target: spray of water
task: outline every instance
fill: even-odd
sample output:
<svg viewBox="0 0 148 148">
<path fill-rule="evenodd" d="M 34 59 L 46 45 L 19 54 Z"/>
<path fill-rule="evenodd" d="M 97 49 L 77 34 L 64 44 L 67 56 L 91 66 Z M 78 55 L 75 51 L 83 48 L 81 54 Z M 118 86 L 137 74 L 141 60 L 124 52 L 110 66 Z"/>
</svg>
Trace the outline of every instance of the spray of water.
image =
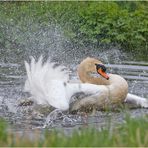
<svg viewBox="0 0 148 148">
<path fill-rule="evenodd" d="M 43 124 L 43 128 L 50 127 L 54 127 L 56 122 L 58 121 L 56 120 L 62 120 L 61 125 L 64 127 L 71 127 L 76 126 L 76 124 L 77 120 L 73 118 L 69 117 L 69 115 L 68 114 L 64 114 L 61 110 L 57 109 L 53 110 L 47 117 L 44 126 Z"/>
</svg>

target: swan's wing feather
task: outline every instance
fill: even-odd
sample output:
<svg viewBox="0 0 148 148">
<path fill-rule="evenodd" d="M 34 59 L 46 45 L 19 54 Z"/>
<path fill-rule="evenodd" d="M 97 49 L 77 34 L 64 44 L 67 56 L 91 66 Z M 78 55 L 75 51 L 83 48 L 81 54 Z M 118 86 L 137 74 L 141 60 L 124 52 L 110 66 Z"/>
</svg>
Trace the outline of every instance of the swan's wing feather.
<svg viewBox="0 0 148 148">
<path fill-rule="evenodd" d="M 49 60 L 44 63 L 43 62 L 43 57 L 41 56 L 36 63 L 35 60 L 32 56 L 31 59 L 31 61 L 29 65 L 25 60 L 25 66 L 27 73 L 27 79 L 25 85 L 25 90 L 31 94 L 36 102 L 39 104 L 49 104 L 57 108 L 62 109 L 66 108 L 69 106 L 67 101 L 66 96 L 65 88 L 63 84 L 63 83 L 68 81 L 69 79 L 69 75 L 67 69 L 66 71 L 64 66 L 62 66 L 54 67 L 54 63 L 50 62 Z"/>
</svg>

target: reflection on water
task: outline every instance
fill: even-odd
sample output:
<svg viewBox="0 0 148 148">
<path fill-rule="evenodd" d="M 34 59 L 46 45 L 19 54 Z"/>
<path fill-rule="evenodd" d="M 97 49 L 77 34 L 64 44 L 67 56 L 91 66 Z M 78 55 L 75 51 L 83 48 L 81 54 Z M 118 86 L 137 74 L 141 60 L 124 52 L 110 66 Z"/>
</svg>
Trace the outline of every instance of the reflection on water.
<svg viewBox="0 0 148 148">
<path fill-rule="evenodd" d="M 28 128 L 35 129 L 33 128 L 43 127 L 47 126 L 49 128 L 53 127 L 60 128 L 64 128 L 68 133 L 68 126 L 72 129 L 76 129 L 82 126 L 93 126 L 97 128 L 97 129 L 102 128 L 105 126 L 109 119 L 116 123 L 122 123 L 125 116 L 120 113 L 115 113 L 97 112 L 94 116 L 78 115 L 71 115 L 56 110 L 48 115 L 40 112 L 38 107 L 36 111 L 33 106 L 26 106 L 22 107 L 18 106 L 18 102 L 23 98 L 26 98 L 30 95 L 23 93 L 23 88 L 26 76 L 24 64 L 24 60 L 28 61 L 30 56 L 39 57 L 41 54 L 45 56 L 45 59 L 49 57 L 53 60 L 68 67 L 71 71 L 70 75 L 72 80 L 76 80 L 78 79 L 76 71 L 78 63 L 87 56 L 94 57 L 101 59 L 106 65 L 108 69 L 108 72 L 115 73 L 122 75 L 129 83 L 129 92 L 136 94 L 143 97 L 148 97 L 148 63 L 144 62 L 126 61 L 128 56 L 124 53 L 122 53 L 118 50 L 111 48 L 107 51 L 102 49 L 85 48 L 84 46 L 80 49 L 70 43 L 68 39 L 64 38 L 62 34 L 62 31 L 55 26 L 51 30 L 51 26 L 43 27 L 39 25 L 34 26 L 29 26 L 25 33 L 21 31 L 21 26 L 10 27 L 5 30 L 5 33 L 8 39 L 13 42 L 6 41 L 6 46 L 0 46 L 0 117 L 4 117 L 8 121 L 14 126 L 14 129 L 20 130 Z M 137 109 L 129 111 L 132 116 L 139 116 L 144 115 L 148 113 L 148 109 Z"/>
</svg>

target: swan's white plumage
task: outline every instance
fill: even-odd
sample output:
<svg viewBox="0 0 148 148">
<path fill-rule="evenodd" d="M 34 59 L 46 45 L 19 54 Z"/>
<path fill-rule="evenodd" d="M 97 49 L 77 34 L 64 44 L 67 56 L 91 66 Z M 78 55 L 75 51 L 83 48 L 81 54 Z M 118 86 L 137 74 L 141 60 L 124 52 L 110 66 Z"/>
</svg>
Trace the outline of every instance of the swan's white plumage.
<svg viewBox="0 0 148 148">
<path fill-rule="evenodd" d="M 42 55 L 37 62 L 35 60 L 32 56 L 31 58 L 31 62 L 29 65 L 25 60 L 25 65 L 27 73 L 27 79 L 25 85 L 25 91 L 30 92 L 34 99 L 38 104 L 48 104 L 53 106 L 57 108 L 64 109 L 62 110 L 68 109 L 69 105 L 69 103 L 66 97 L 66 94 L 64 85 L 69 79 L 68 71 L 67 70 L 66 71 L 64 66 L 60 66 L 53 68 L 53 67 L 55 63 L 51 63 L 49 59 L 47 62 L 43 63 L 43 60 Z"/>
</svg>

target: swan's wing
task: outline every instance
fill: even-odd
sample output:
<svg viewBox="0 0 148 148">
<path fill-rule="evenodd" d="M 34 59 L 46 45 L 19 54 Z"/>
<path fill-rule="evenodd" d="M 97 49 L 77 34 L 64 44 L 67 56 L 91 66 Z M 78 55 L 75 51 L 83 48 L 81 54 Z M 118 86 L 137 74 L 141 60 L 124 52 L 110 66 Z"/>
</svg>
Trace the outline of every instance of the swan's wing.
<svg viewBox="0 0 148 148">
<path fill-rule="evenodd" d="M 64 83 L 66 83 L 69 79 L 68 71 L 67 70 L 66 71 L 64 66 L 61 66 L 55 67 L 53 62 L 52 64 L 49 60 L 44 63 L 43 64 L 43 59 L 41 56 L 37 62 L 35 62 L 35 60 L 32 56 L 31 58 L 31 62 L 30 64 L 25 61 L 25 66 L 27 73 L 27 79 L 25 83 L 25 91 L 30 92 L 34 99 L 38 104 L 49 104 L 57 108 L 62 109 L 67 108 L 68 104 L 67 99 L 65 93 L 65 88 L 63 84 Z"/>
<path fill-rule="evenodd" d="M 108 90 L 106 86 L 100 85 L 91 84 L 87 83 L 79 84 L 73 84 L 75 83 L 71 84 L 73 91 L 71 94 L 74 94 L 71 96 L 70 109 L 71 111 L 78 110 L 82 108 L 87 108 L 91 106 L 98 107 L 103 106 L 104 104 L 109 102 L 108 95 Z M 70 87 L 70 83 L 69 86 L 69 90 L 71 90 Z M 74 89 L 75 87 L 75 91 Z"/>
</svg>

